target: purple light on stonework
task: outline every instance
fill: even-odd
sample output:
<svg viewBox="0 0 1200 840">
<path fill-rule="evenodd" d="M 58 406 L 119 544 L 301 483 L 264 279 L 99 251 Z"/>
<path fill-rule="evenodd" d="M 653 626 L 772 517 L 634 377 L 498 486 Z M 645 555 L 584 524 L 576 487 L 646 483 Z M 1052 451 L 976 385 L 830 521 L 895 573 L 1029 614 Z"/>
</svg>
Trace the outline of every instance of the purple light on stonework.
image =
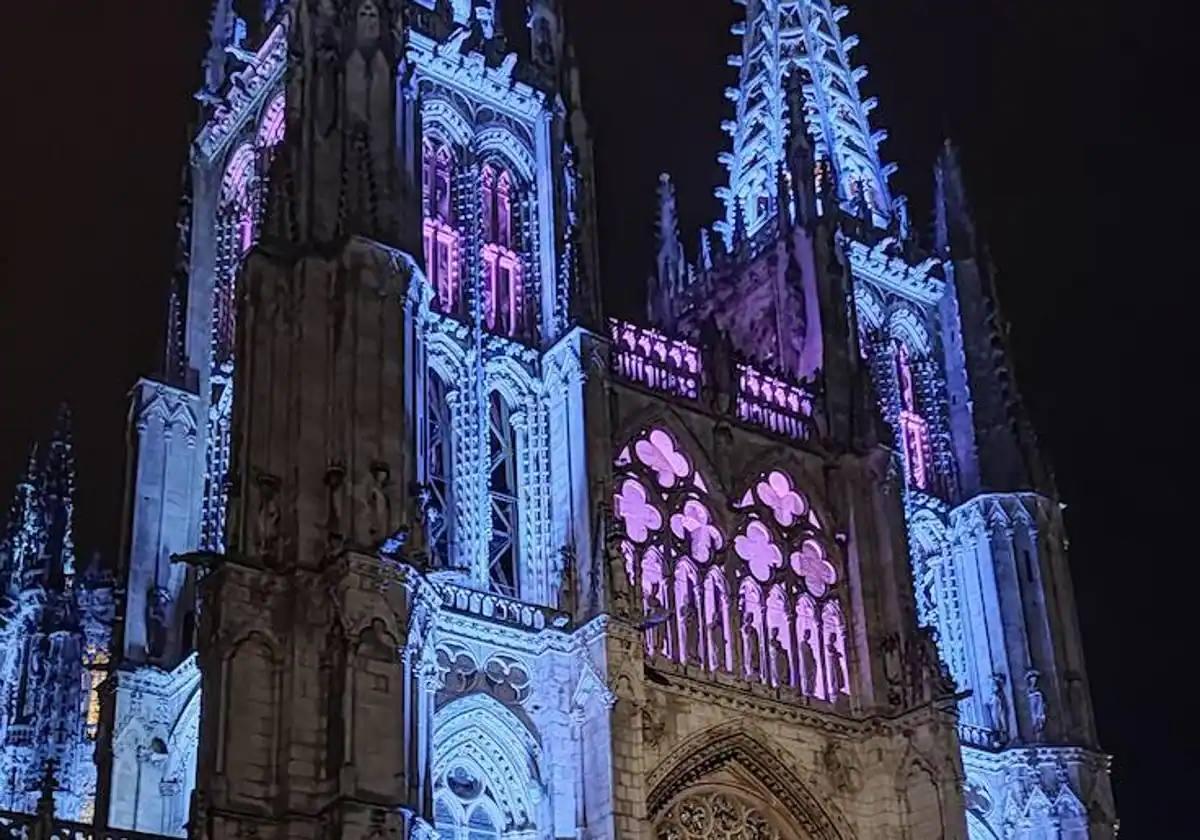
<svg viewBox="0 0 1200 840">
<path fill-rule="evenodd" d="M 817 597 L 824 595 L 827 590 L 837 582 L 836 572 L 832 564 L 825 559 L 825 552 L 819 544 L 812 540 L 806 540 L 798 551 L 791 554 L 790 559 L 791 565 L 796 574 L 804 579 L 806 587 L 811 594 Z"/>
<path fill-rule="evenodd" d="M 747 564 L 754 577 L 763 582 L 769 580 L 775 570 L 783 565 L 783 557 L 781 551 L 773 542 L 769 531 L 765 525 L 758 521 L 750 522 L 744 535 L 738 536 L 735 540 L 735 551 Z"/>
<path fill-rule="evenodd" d="M 824 606 L 822 612 L 822 625 L 825 635 L 825 662 L 828 681 L 828 697 L 832 700 L 839 694 L 850 694 L 845 651 L 845 628 L 840 606 L 836 600 L 830 600 Z"/>
<path fill-rule="evenodd" d="M 252 146 L 248 144 L 244 144 L 232 153 L 222 181 L 222 203 L 227 205 L 240 204 L 248 200 L 250 185 L 254 171 L 255 159 L 255 152 Z"/>
<path fill-rule="evenodd" d="M 772 512 L 776 521 L 784 527 L 789 527 L 806 513 L 808 506 L 807 501 L 793 489 L 789 478 L 783 472 L 773 471 L 764 480 L 758 483 L 756 489 L 759 498 Z"/>
<path fill-rule="evenodd" d="M 810 596 L 804 594 L 796 602 L 796 627 L 798 651 L 798 669 L 801 679 L 801 686 L 806 694 L 824 699 L 828 696 L 823 665 L 825 653 L 822 643 L 822 637 L 817 619 L 816 604 Z"/>
<path fill-rule="evenodd" d="M 272 100 L 266 109 L 258 130 L 257 139 L 257 146 L 264 148 L 271 148 L 281 143 L 284 137 L 285 129 L 286 102 L 284 93 L 280 93 Z"/>
<path fill-rule="evenodd" d="M 654 472 L 658 483 L 665 488 L 673 487 L 679 479 L 686 477 L 691 471 L 690 463 L 685 455 L 678 451 L 674 440 L 667 432 L 654 428 L 646 438 L 637 442 L 634 449 L 639 461 Z"/>
<path fill-rule="evenodd" d="M 621 486 L 620 492 L 614 497 L 614 511 L 617 517 L 623 520 L 626 534 L 635 543 L 645 543 L 651 531 L 656 531 L 662 527 L 662 516 L 656 508 L 649 503 L 646 489 L 636 479 L 626 479 Z"/>
<path fill-rule="evenodd" d="M 710 569 L 705 578 L 704 584 L 706 643 L 709 669 L 713 671 L 731 671 L 733 660 L 733 637 L 730 631 L 729 610 L 729 602 L 725 578 L 722 569 L 718 566 Z"/>
<path fill-rule="evenodd" d="M 788 613 L 787 598 L 782 586 L 776 585 L 768 592 L 766 612 L 767 637 L 766 641 L 769 654 L 769 668 L 764 676 L 768 678 L 771 685 L 782 688 L 790 688 L 795 684 L 794 673 L 793 637 Z"/>
<path fill-rule="evenodd" d="M 711 514 L 704 504 L 696 500 L 687 500 L 684 505 L 682 511 L 671 516 L 671 529 L 675 536 L 688 542 L 690 549 L 691 557 L 701 564 L 707 564 L 714 552 L 722 547 L 723 543 L 720 531 L 711 524 Z"/>
<path fill-rule="evenodd" d="M 701 664 L 701 655 L 700 634 L 702 629 L 699 617 L 702 613 L 698 600 L 700 590 L 696 568 L 689 560 L 683 559 L 676 562 L 673 576 L 676 629 L 679 642 L 676 659 L 682 664 Z"/>
</svg>

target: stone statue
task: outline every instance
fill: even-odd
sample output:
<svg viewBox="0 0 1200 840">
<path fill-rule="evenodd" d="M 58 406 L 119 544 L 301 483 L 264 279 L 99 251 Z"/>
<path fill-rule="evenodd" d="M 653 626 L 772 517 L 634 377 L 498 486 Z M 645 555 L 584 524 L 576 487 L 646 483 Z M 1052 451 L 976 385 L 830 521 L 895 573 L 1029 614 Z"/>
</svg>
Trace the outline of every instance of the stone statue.
<svg viewBox="0 0 1200 840">
<path fill-rule="evenodd" d="M 649 644 L 652 655 L 661 654 L 663 646 L 661 632 L 661 623 L 656 619 L 663 612 L 663 604 L 659 595 L 661 584 L 653 584 L 647 596 L 647 613 L 652 620 L 649 627 Z"/>
<path fill-rule="evenodd" d="M 327 488 L 327 521 L 326 526 L 328 547 L 334 551 L 340 548 L 344 537 L 342 510 L 342 494 L 341 490 L 345 475 L 345 467 L 339 462 L 332 462 L 327 466 L 324 483 Z"/>
<path fill-rule="evenodd" d="M 169 630 L 168 616 L 171 597 L 168 591 L 159 585 L 150 588 L 147 597 L 147 654 L 150 659 L 161 659 L 166 652 Z"/>
<path fill-rule="evenodd" d="M 278 501 L 279 479 L 274 476 L 263 474 L 258 477 L 257 484 L 259 495 L 259 501 L 256 519 L 256 533 L 255 546 L 258 554 L 265 560 L 274 560 L 279 544 L 281 514 Z"/>
<path fill-rule="evenodd" d="M 724 633 L 724 625 L 723 616 L 718 610 L 714 610 L 711 621 L 708 626 L 708 636 L 711 649 L 710 668 L 713 671 L 723 670 L 726 665 L 726 641 Z"/>
<path fill-rule="evenodd" d="M 684 608 L 683 630 L 685 635 L 682 646 L 684 651 L 686 664 L 702 664 L 700 649 L 700 619 L 695 596 L 695 590 L 689 584 L 687 599 Z"/>
<path fill-rule="evenodd" d="M 370 468 L 371 484 L 368 491 L 367 505 L 368 511 L 368 534 L 372 544 L 391 536 L 390 467 L 385 463 L 376 461 L 371 463 Z"/>
<path fill-rule="evenodd" d="M 778 627 L 771 627 L 769 642 L 772 656 L 773 674 L 777 687 L 782 688 L 792 688 L 790 660 L 790 654 L 780 637 Z"/>
<path fill-rule="evenodd" d="M 744 648 L 746 652 L 745 661 L 745 676 L 749 679 L 758 679 L 761 673 L 761 657 L 759 632 L 755 624 L 755 616 L 751 613 L 743 612 L 742 632 Z"/>
<path fill-rule="evenodd" d="M 845 681 L 843 667 L 843 656 L 837 644 L 837 637 L 835 633 L 830 633 L 828 638 L 827 653 L 827 665 L 829 673 L 829 682 L 831 695 L 830 700 L 835 700 L 845 687 Z"/>
<path fill-rule="evenodd" d="M 801 680 L 802 690 L 805 696 L 812 696 L 815 692 L 815 683 L 817 663 L 811 640 L 812 630 L 805 628 L 799 647 L 799 660 L 801 668 Z"/>
<path fill-rule="evenodd" d="M 1009 742 L 1009 706 L 1006 693 L 1005 674 L 996 672 L 992 676 L 992 691 L 990 703 L 990 710 L 993 729 L 996 735 L 998 745 L 1003 746 Z"/>
<path fill-rule="evenodd" d="M 1033 734 L 1035 742 L 1042 742 L 1044 735 L 1047 721 L 1045 699 L 1044 695 L 1039 685 L 1040 673 L 1035 669 L 1030 669 L 1026 675 L 1026 688 Z"/>
</svg>

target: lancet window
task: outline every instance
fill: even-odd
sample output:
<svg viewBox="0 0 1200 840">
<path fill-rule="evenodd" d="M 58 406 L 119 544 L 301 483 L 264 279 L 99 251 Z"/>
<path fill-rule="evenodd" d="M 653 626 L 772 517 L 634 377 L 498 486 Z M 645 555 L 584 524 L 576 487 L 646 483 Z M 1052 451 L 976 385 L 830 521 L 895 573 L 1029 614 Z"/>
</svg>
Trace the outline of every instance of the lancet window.
<svg viewBox="0 0 1200 840">
<path fill-rule="evenodd" d="M 502 595 L 515 596 L 519 594 L 517 557 L 518 541 L 518 487 L 516 445 L 516 433 L 511 410 L 498 392 L 492 392 L 489 398 L 489 503 L 491 519 L 491 534 L 489 542 L 489 576 L 492 589 Z"/>
<path fill-rule="evenodd" d="M 523 264 L 517 248 L 514 211 L 515 185 L 509 172 L 496 164 L 490 163 L 483 166 L 481 185 L 481 211 L 483 234 L 483 257 L 484 273 L 482 294 L 484 320 L 488 330 L 505 336 L 524 337 L 527 333 L 527 318 L 523 283 L 524 277 Z"/>
<path fill-rule="evenodd" d="M 911 486 L 924 490 L 929 488 L 930 480 L 928 460 L 929 452 L 929 441 L 928 424 L 918 409 L 912 366 L 907 345 L 899 340 L 892 342 L 899 399 L 899 421 L 906 466 L 907 478 Z"/>
<path fill-rule="evenodd" d="M 840 577 L 834 562 L 838 548 L 825 534 L 808 498 L 797 489 L 788 473 L 775 469 L 759 475 L 734 506 L 735 520 L 726 524 L 718 512 L 723 508 L 674 436 L 662 428 L 650 428 L 622 449 L 617 456 L 614 511 L 629 580 L 640 591 L 647 618 L 646 653 L 712 672 L 726 673 L 788 691 L 829 700 L 849 692 L 844 619 L 838 597 Z"/>
<path fill-rule="evenodd" d="M 426 486 L 429 497 L 423 501 L 431 556 L 439 567 L 448 561 L 450 542 L 450 501 L 453 449 L 452 451 L 453 429 L 448 390 L 442 378 L 431 370 L 427 378 L 425 417 Z"/>
<path fill-rule="evenodd" d="M 423 191 L 424 221 L 423 225 L 425 261 L 428 278 L 435 292 L 435 308 L 444 313 L 454 315 L 461 314 L 462 303 L 461 274 L 461 235 L 456 226 L 455 209 L 453 190 L 454 156 L 446 145 L 426 140 L 423 146 Z"/>
</svg>

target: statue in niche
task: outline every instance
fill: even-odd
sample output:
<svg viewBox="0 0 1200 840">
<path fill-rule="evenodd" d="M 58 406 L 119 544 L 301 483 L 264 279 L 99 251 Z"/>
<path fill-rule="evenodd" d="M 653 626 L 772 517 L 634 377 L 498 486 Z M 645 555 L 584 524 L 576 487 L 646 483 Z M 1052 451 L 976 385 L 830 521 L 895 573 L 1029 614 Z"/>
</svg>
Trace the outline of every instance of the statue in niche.
<svg viewBox="0 0 1200 840">
<path fill-rule="evenodd" d="M 385 463 L 376 461 L 370 464 L 371 483 L 368 492 L 367 502 L 368 514 L 368 530 L 369 540 L 373 545 L 391 535 L 390 467 Z"/>
<path fill-rule="evenodd" d="M 725 668 L 726 658 L 726 641 L 724 633 L 724 623 L 722 614 L 718 609 L 714 609 L 711 619 L 708 625 L 708 635 L 712 651 L 710 662 L 710 668 L 714 672 Z"/>
<path fill-rule="evenodd" d="M 700 652 L 700 619 L 696 601 L 696 594 L 694 588 L 690 583 L 687 588 L 686 601 L 684 606 L 683 625 L 685 636 L 683 647 L 685 654 L 686 664 L 703 664 Z"/>
<path fill-rule="evenodd" d="M 328 548 L 332 551 L 339 550 L 344 540 L 342 506 L 343 508 L 342 491 L 345 474 L 345 466 L 339 462 L 331 462 L 328 466 L 325 474 L 324 483 L 327 489 L 327 522 L 326 527 Z"/>
<path fill-rule="evenodd" d="M 558 605 L 560 610 L 570 616 L 574 618 L 578 604 L 576 574 L 577 575 L 575 550 L 573 545 L 564 545 L 558 552 L 557 568 L 554 573 L 558 581 Z"/>
<path fill-rule="evenodd" d="M 719 414 L 729 413 L 734 404 L 737 387 L 737 365 L 734 351 L 728 331 L 719 327 L 711 314 L 703 323 L 700 329 L 700 341 L 704 349 L 702 360 L 705 398 L 711 410 Z"/>
<path fill-rule="evenodd" d="M 577 227 L 579 222 L 578 201 L 578 181 L 579 177 L 575 151 L 572 143 L 565 143 L 563 157 L 565 202 L 566 219 L 569 227 L 573 228 Z"/>
<path fill-rule="evenodd" d="M 1026 689 L 1034 740 L 1039 743 L 1043 741 L 1047 720 L 1045 698 L 1039 685 L 1040 673 L 1035 669 L 1030 669 L 1026 674 Z"/>
<path fill-rule="evenodd" d="M 843 657 L 837 643 L 837 634 L 831 632 L 828 637 L 827 652 L 830 692 L 830 701 L 834 700 L 845 690 L 845 681 L 843 669 Z"/>
<path fill-rule="evenodd" d="M 651 585 L 647 598 L 647 617 L 649 621 L 649 638 L 650 650 L 653 655 L 657 655 L 663 652 L 662 623 L 657 619 L 663 614 L 664 608 L 660 595 L 662 583 Z"/>
<path fill-rule="evenodd" d="M 790 655 L 780 636 L 778 627 L 771 627 L 769 642 L 772 656 L 773 674 L 778 688 L 791 688 L 792 684 L 790 660 Z"/>
<path fill-rule="evenodd" d="M 799 645 L 799 658 L 801 669 L 801 682 L 803 694 L 807 696 L 813 696 L 815 692 L 815 685 L 817 662 L 812 644 L 812 630 L 806 627 Z"/>
<path fill-rule="evenodd" d="M 150 588 L 147 595 L 147 654 L 150 659 L 161 659 L 166 651 L 169 629 L 168 617 L 171 598 L 170 593 L 164 588 L 160 586 L 155 586 Z"/>
<path fill-rule="evenodd" d="M 999 746 L 1003 746 L 1009 742 L 1009 705 L 1006 690 L 1006 678 L 1004 674 L 998 672 L 992 674 L 992 690 L 990 704 L 990 711 L 993 729 Z"/>
<path fill-rule="evenodd" d="M 276 477 L 265 473 L 258 476 L 257 484 L 259 500 L 256 521 L 256 533 L 255 548 L 260 557 L 271 566 L 278 559 L 277 555 L 279 547 L 281 514 L 278 499 L 280 480 Z"/>
<path fill-rule="evenodd" d="M 761 673 L 761 657 L 759 632 L 756 626 L 755 615 L 751 613 L 743 611 L 742 635 L 744 648 L 746 652 L 745 661 L 745 676 L 749 679 L 758 679 Z"/>
</svg>

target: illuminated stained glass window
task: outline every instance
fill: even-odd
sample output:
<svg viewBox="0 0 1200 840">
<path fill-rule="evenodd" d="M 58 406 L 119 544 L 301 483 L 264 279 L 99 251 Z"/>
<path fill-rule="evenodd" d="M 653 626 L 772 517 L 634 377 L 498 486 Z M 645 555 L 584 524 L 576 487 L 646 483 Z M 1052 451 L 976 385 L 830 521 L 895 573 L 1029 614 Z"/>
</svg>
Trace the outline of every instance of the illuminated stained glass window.
<svg viewBox="0 0 1200 840">
<path fill-rule="evenodd" d="M 456 225 L 453 197 L 453 179 L 454 159 L 449 147 L 426 140 L 423 149 L 424 254 L 427 276 L 435 291 L 434 307 L 445 314 L 462 315 L 461 262 L 461 234 Z"/>
<path fill-rule="evenodd" d="M 484 320 L 488 330 L 505 336 L 522 337 L 528 335 L 523 283 L 524 278 L 523 263 L 517 251 L 514 233 L 513 199 L 514 187 L 512 178 L 507 171 L 492 164 L 483 166 L 481 188 L 484 274 L 482 291 Z"/>
<path fill-rule="evenodd" d="M 786 691 L 829 700 L 850 692 L 845 636 L 846 626 L 839 599 L 841 579 L 833 560 L 840 551 L 824 530 L 808 498 L 782 470 L 767 470 L 752 481 L 733 508 L 732 517 L 717 514 L 729 507 L 712 496 L 691 458 L 667 430 L 652 427 L 637 436 L 617 454 L 613 513 L 623 542 L 628 579 L 639 584 L 647 617 L 646 653 L 712 672 L 725 672 Z"/>
</svg>

